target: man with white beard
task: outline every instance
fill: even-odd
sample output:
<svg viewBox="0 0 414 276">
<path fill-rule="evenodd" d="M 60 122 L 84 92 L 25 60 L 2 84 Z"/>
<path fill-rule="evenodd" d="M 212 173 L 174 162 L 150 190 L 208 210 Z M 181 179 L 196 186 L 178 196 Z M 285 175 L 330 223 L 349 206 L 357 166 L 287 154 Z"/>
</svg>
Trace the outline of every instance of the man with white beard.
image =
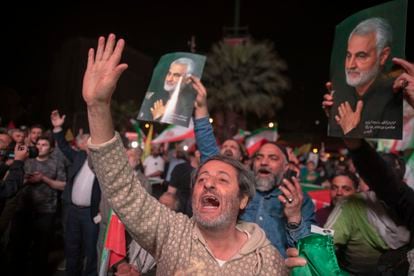
<svg viewBox="0 0 414 276">
<path fill-rule="evenodd" d="M 188 120 L 191 116 L 188 112 L 192 110 L 193 98 L 189 96 L 194 92 L 189 87 L 190 80 L 189 78 L 193 73 L 195 69 L 195 64 L 193 60 L 189 58 L 183 57 L 172 61 L 169 68 L 165 76 L 163 87 L 161 90 L 156 92 L 148 91 L 145 97 L 148 101 L 144 108 L 142 108 L 138 118 L 141 120 L 151 120 L 174 124 L 181 120 Z M 185 114 L 184 118 L 180 117 Z"/>
<path fill-rule="evenodd" d="M 336 92 L 332 94 L 333 88 L 331 83 L 327 83 L 327 89 L 332 92 L 325 96 L 325 100 L 332 100 L 336 103 L 333 107 L 334 113 L 332 117 L 329 132 L 333 136 L 342 136 L 360 138 L 364 137 L 383 138 L 392 138 L 397 139 L 401 138 L 402 116 L 402 93 L 393 93 L 392 85 L 394 79 L 382 72 L 385 65 L 391 54 L 392 30 L 388 22 L 382 18 L 370 18 L 359 23 L 349 35 L 345 64 L 345 74 L 347 87 L 335 87 Z"/>
<path fill-rule="evenodd" d="M 285 174 L 288 169 L 288 155 L 286 149 L 281 145 L 269 142 L 261 146 L 261 147 L 255 155 L 253 161 L 253 170 L 255 177 L 255 183 L 256 193 L 240 217 L 241 220 L 252 222 L 256 223 L 263 228 L 268 238 L 277 249 L 286 257 L 285 252 L 287 247 L 294 247 L 296 242 L 300 239 L 310 234 L 310 230 L 311 224 L 316 224 L 314 209 L 314 205 L 308 195 L 302 191 L 301 187 L 297 178 L 293 176 L 290 180 L 285 179 Z"/>
</svg>

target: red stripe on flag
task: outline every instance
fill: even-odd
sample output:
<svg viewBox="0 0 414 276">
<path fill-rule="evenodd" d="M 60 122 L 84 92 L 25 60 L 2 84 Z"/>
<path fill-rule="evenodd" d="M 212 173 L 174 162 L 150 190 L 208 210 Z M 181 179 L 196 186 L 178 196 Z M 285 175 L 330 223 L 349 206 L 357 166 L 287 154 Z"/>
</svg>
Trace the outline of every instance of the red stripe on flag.
<svg viewBox="0 0 414 276">
<path fill-rule="evenodd" d="M 331 202 L 330 194 L 330 190 L 314 190 L 312 191 L 308 191 L 308 194 L 311 198 L 315 205 L 315 211 L 326 206 L 329 206 Z"/>
<path fill-rule="evenodd" d="M 107 248 L 110 253 L 109 266 L 110 267 L 121 260 L 126 256 L 126 246 L 125 231 L 125 227 L 119 219 L 115 214 L 113 214 L 110 221 L 105 247 Z"/>
</svg>

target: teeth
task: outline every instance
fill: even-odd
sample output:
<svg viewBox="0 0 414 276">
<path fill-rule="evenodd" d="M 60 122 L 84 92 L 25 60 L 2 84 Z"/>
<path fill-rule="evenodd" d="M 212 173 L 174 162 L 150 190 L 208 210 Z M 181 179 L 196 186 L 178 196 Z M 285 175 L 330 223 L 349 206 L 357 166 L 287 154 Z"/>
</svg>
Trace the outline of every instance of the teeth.
<svg viewBox="0 0 414 276">
<path fill-rule="evenodd" d="M 220 204 L 219 200 L 216 197 L 212 196 L 206 196 L 202 198 L 202 201 L 203 205 L 210 207 L 218 207 Z"/>
</svg>

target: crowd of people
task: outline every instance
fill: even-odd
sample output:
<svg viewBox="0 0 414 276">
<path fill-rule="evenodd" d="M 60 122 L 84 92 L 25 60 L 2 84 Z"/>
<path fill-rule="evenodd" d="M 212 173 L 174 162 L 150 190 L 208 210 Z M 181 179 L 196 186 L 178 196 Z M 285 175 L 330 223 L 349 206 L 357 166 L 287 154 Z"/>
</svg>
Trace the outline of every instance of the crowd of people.
<svg viewBox="0 0 414 276">
<path fill-rule="evenodd" d="M 1 165 L 0 202 L 0 225 L 2 261 L 6 275 L 46 275 L 54 273 L 48 264 L 51 238 L 59 227 L 63 230 L 65 274 L 70 275 L 99 275 L 106 231 L 111 208 L 126 227 L 128 255 L 104 272 L 110 275 L 288 275 L 290 269 L 306 265 L 309 260 L 303 258 L 295 247 L 300 240 L 312 234 L 312 224 L 333 230 L 333 242 L 339 269 L 354 275 L 384 275 L 392 272 L 402 276 L 414 271 L 413 254 L 414 192 L 404 181 L 405 163 L 395 154 L 378 154 L 369 143 L 361 139 L 343 138 L 349 152 L 348 160 L 341 162 L 323 157 L 316 160 L 294 155 L 291 149 L 274 142 L 264 142 L 253 156 L 248 156 L 239 141 L 228 139 L 218 146 L 209 117 L 206 88 L 198 78 L 189 75 L 190 83 L 197 92 L 194 104 L 194 126 L 197 150 L 188 154 L 177 147 L 171 156 L 154 144 L 149 155 L 142 161 L 140 148 L 130 148 L 123 136 L 114 129 L 110 109 L 111 96 L 116 89 L 117 81 L 128 66 L 120 62 L 125 42 L 112 34 L 106 39 L 100 36 L 96 50 L 90 49 L 83 84 L 83 97 L 87 106 L 90 134 L 80 133 L 72 142 L 66 141 L 64 133 L 65 116 L 57 110 L 51 111 L 50 130 L 46 131 L 41 125 L 34 125 L 26 132 L 20 129 L 5 129 L 0 134 Z M 394 57 L 393 62 L 405 70 L 394 80 L 392 93 L 401 93 L 410 106 L 414 108 L 414 64 Z M 302 190 L 302 182 L 313 183 L 330 189 L 331 204 L 317 210 L 309 195 Z M 327 111 L 334 106 L 335 97 L 329 91 L 324 97 L 323 106 Z"/>
</svg>

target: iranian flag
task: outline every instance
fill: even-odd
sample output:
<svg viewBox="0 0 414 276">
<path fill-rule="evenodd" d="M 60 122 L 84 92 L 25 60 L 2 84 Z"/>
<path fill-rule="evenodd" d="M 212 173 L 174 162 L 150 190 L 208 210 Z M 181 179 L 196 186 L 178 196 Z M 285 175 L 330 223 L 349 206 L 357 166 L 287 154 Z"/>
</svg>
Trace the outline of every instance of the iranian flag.
<svg viewBox="0 0 414 276">
<path fill-rule="evenodd" d="M 263 129 L 258 129 L 252 132 L 252 135 L 247 138 L 246 141 L 245 145 L 249 156 L 252 156 L 260 147 L 263 143 L 268 142 L 274 142 L 278 139 L 278 135 L 277 128 L 261 128 Z"/>
<path fill-rule="evenodd" d="M 237 134 L 234 137 L 233 135 L 233 139 L 239 142 L 239 143 L 243 141 L 247 136 L 251 135 L 251 132 L 246 130 L 240 129 L 239 129 Z"/>
<path fill-rule="evenodd" d="M 404 99 L 404 104 L 403 111 L 404 109 L 403 124 L 403 135 L 402 140 L 380 139 L 377 145 L 377 151 L 394 153 L 399 151 L 403 151 L 407 149 L 414 149 L 414 110 Z"/>
<path fill-rule="evenodd" d="M 116 215 L 110 209 L 109 218 L 109 222 L 106 231 L 103 251 L 101 255 L 101 263 L 99 271 L 99 276 L 103 276 L 107 275 L 108 270 L 115 264 L 126 257 L 126 246 L 125 227 Z"/>
<path fill-rule="evenodd" d="M 181 141 L 185 139 L 192 138 L 195 136 L 194 131 L 194 126 L 192 121 L 190 121 L 190 124 L 188 128 L 181 126 L 175 125 L 171 125 L 167 128 L 154 139 L 152 141 L 153 144 L 156 144 L 174 142 Z"/>
</svg>

